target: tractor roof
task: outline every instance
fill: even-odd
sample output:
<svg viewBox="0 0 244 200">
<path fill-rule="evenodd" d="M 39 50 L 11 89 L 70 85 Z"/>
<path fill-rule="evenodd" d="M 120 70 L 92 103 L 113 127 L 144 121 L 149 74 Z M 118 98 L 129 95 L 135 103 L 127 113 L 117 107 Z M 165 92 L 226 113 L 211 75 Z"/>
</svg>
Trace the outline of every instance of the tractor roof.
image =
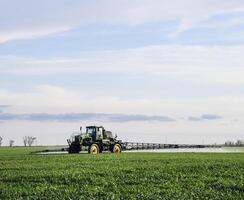
<svg viewBox="0 0 244 200">
<path fill-rule="evenodd" d="M 104 130 L 104 127 L 102 126 L 88 126 L 85 128 L 103 128 Z"/>
</svg>

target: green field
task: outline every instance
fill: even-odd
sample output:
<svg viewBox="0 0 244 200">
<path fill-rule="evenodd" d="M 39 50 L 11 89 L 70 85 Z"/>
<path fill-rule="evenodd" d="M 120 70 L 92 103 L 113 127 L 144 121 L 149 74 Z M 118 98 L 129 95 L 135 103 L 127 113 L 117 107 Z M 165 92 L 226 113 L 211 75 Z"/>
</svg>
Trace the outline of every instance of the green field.
<svg viewBox="0 0 244 200">
<path fill-rule="evenodd" d="M 0 148 L 0 199 L 89 199 L 191 199 L 244 199 L 244 153 L 226 154 L 194 153 L 123 153 L 119 155 L 108 154 L 92 155 L 83 154 L 77 155 L 33 155 L 29 154 L 30 151 L 37 150 L 37 148 L 17 148 Z"/>
</svg>

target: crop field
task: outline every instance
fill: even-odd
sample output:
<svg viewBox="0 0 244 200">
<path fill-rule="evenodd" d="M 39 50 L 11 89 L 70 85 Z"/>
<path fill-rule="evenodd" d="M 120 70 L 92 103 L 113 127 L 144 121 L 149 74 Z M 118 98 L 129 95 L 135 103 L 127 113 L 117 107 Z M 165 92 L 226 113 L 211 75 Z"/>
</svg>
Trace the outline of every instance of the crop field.
<svg viewBox="0 0 244 200">
<path fill-rule="evenodd" d="M 123 153 L 119 155 L 109 154 L 90 155 L 86 154 L 70 155 L 34 155 L 29 153 L 40 148 L 2 148 L 0 150 L 0 199 L 90 199 L 182 199 L 244 199 L 244 153 L 231 153 L 227 154 L 221 153 Z"/>
</svg>

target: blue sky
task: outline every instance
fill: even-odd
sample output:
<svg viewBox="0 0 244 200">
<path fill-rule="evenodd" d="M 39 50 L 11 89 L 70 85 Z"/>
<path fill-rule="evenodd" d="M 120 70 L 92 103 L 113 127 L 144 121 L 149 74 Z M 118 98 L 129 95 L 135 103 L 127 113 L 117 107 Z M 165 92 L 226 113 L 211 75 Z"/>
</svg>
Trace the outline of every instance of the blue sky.
<svg viewBox="0 0 244 200">
<path fill-rule="evenodd" d="M 31 1 L 1 0 L 0 5 L 0 130 L 0 135 L 4 135 L 6 145 L 9 139 L 16 139 L 16 144 L 20 144 L 24 133 L 37 136 L 40 144 L 62 144 L 72 131 L 78 130 L 80 125 L 102 124 L 118 134 L 122 139 L 148 142 L 161 140 L 167 136 L 169 142 L 188 143 L 201 143 L 203 139 L 209 143 L 243 139 L 244 67 L 244 3 L 240 0 L 229 1 L 225 0 L 181 0 L 123 0 L 81 1 L 75 0 Z M 80 115 L 80 121 L 76 119 Z"/>
</svg>

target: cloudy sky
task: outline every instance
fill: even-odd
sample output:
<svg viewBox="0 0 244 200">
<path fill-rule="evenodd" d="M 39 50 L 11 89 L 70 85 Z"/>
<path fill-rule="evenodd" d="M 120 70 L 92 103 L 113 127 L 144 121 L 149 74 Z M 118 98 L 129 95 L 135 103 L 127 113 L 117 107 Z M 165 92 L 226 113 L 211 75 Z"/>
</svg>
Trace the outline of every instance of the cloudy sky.
<svg viewBox="0 0 244 200">
<path fill-rule="evenodd" d="M 17 145 L 21 145 L 23 135 L 35 135 L 38 139 L 38 144 L 63 144 L 73 131 L 78 131 L 80 125 L 101 125 L 117 134 L 119 138 L 127 141 L 162 142 L 177 143 L 221 143 L 227 140 L 244 139 L 244 0 L 238 0 L 98 0 L 83 1 L 79 0 L 21 0 L 0 0 L 0 133 L 4 138 L 4 144 L 7 145 L 9 139 L 14 139 Z"/>
</svg>

